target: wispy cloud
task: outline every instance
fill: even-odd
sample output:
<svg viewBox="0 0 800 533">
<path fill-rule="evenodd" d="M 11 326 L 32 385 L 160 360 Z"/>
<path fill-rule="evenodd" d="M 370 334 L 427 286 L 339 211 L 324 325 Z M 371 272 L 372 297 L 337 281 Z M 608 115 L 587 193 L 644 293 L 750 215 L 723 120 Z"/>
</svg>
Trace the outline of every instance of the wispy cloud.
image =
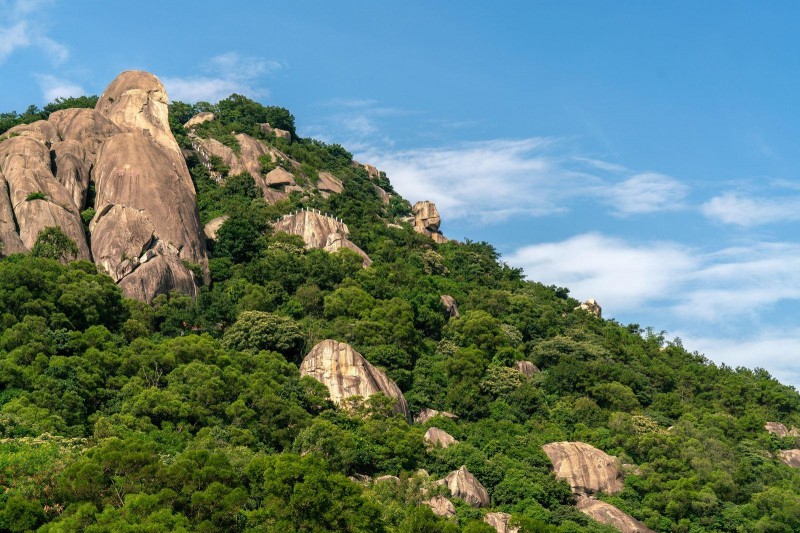
<svg viewBox="0 0 800 533">
<path fill-rule="evenodd" d="M 229 52 L 211 58 L 202 68 L 206 75 L 185 77 L 174 77 L 164 76 L 162 80 L 171 99 L 191 102 L 204 101 L 215 102 L 234 93 L 244 94 L 252 97 L 264 96 L 269 92 L 259 84 L 262 78 L 282 68 L 282 64 L 274 60 L 258 57 L 252 57 L 242 56 L 234 52 Z"/>
<path fill-rule="evenodd" d="M 605 188 L 601 193 L 607 203 L 614 208 L 614 214 L 621 216 L 626 216 L 667 211 L 674 211 L 684 208 L 684 201 L 690 188 L 674 178 L 663 174 L 652 172 L 647 172 L 634 175 L 622 181 Z"/>
<path fill-rule="evenodd" d="M 62 63 L 70 56 L 66 46 L 48 36 L 49 22 L 42 14 L 46 6 L 53 3 L 51 1 L 21 0 L 0 2 L 0 11 L 4 16 L 4 25 L 0 25 L 0 65 L 4 62 L 13 54 L 19 50 L 34 47 L 44 53 L 52 63 L 57 65 Z"/>
<path fill-rule="evenodd" d="M 708 218 L 721 223 L 734 225 L 742 227 L 750 227 L 765 224 L 800 220 L 800 197 L 795 195 L 789 196 L 760 197 L 734 192 L 729 192 L 715 197 L 702 205 L 702 212 Z"/>
<path fill-rule="evenodd" d="M 50 75 L 41 75 L 36 75 L 37 81 L 42 91 L 43 96 L 47 102 L 53 101 L 57 98 L 74 97 L 86 94 L 86 91 L 79 85 L 63 79 Z"/>
</svg>

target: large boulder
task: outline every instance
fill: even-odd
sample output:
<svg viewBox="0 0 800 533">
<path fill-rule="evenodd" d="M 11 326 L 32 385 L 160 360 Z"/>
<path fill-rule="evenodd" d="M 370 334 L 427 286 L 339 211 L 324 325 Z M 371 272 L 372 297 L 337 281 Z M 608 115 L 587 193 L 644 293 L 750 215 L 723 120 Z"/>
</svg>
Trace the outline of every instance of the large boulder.
<svg viewBox="0 0 800 533">
<path fill-rule="evenodd" d="M 465 465 L 459 469 L 452 472 L 442 480 L 437 483 L 447 485 L 452 496 L 459 498 L 471 505 L 475 507 L 485 507 L 489 505 L 490 501 L 488 492 L 478 480 L 467 469 Z"/>
<path fill-rule="evenodd" d="M 485 514 L 483 521 L 496 529 L 497 533 L 518 533 L 520 529 L 519 527 L 510 527 L 509 523 L 511 519 L 511 514 L 500 512 L 493 512 Z"/>
<path fill-rule="evenodd" d="M 322 194 L 325 197 L 332 193 L 341 193 L 343 190 L 343 183 L 331 173 L 326 171 L 321 171 L 317 173 L 319 178 L 316 187 Z"/>
<path fill-rule="evenodd" d="M 796 468 L 800 468 L 800 450 L 796 449 L 789 450 L 781 450 L 779 453 L 779 458 L 782 463 L 788 466 Z"/>
<path fill-rule="evenodd" d="M 529 378 L 536 374 L 538 374 L 540 371 L 532 362 L 528 361 L 515 361 L 515 367 L 517 371 Z"/>
<path fill-rule="evenodd" d="M 327 387 L 332 401 L 339 403 L 348 398 L 355 396 L 368 398 L 378 392 L 395 399 L 394 411 L 401 414 L 408 420 L 409 416 L 408 404 L 398 386 L 380 370 L 371 365 L 364 357 L 347 344 L 328 339 L 317 344 L 303 360 L 300 366 L 300 375 L 312 377 Z"/>
<path fill-rule="evenodd" d="M 187 129 L 192 129 L 204 123 L 212 121 L 216 118 L 213 112 L 200 112 L 188 120 L 183 126 Z"/>
<path fill-rule="evenodd" d="M 644 524 L 610 504 L 596 499 L 587 497 L 579 499 L 576 507 L 582 512 L 598 522 L 611 526 L 617 529 L 622 533 L 655 533 Z"/>
<path fill-rule="evenodd" d="M 281 138 L 287 141 L 291 141 L 291 134 L 288 130 L 284 130 L 279 128 L 272 127 L 269 123 L 260 124 L 260 128 L 263 133 L 270 134 L 274 134 L 277 138 Z"/>
<path fill-rule="evenodd" d="M 455 300 L 452 296 L 448 295 L 441 295 L 440 298 L 446 314 L 450 318 L 459 318 L 459 313 L 457 304 Z"/>
<path fill-rule="evenodd" d="M 595 299 L 592 298 L 585 301 L 579 305 L 576 309 L 581 309 L 590 313 L 599 318 L 602 317 L 602 308 L 599 304 Z"/>
<path fill-rule="evenodd" d="M 451 435 L 445 431 L 435 427 L 431 427 L 425 432 L 424 439 L 434 446 L 441 446 L 443 449 L 459 442 Z"/>
<path fill-rule="evenodd" d="M 441 496 L 436 496 L 425 502 L 437 516 L 446 517 L 453 517 L 456 513 L 455 507 L 451 501 L 445 497 L 440 495 Z"/>
<path fill-rule="evenodd" d="M 590 445 L 580 442 L 556 442 L 544 445 L 543 449 L 552 462 L 556 477 L 566 480 L 575 494 L 593 494 L 599 492 L 614 494 L 620 492 L 623 488 L 619 464 L 617 459 Z"/>
<path fill-rule="evenodd" d="M 321 249 L 333 253 L 343 248 L 347 248 L 355 252 L 362 257 L 362 266 L 368 267 L 372 262 L 366 253 L 348 239 L 349 229 L 342 221 L 313 210 L 304 209 L 295 213 L 283 217 L 273 225 L 273 230 L 301 236 L 305 243 L 307 249 Z"/>
<path fill-rule="evenodd" d="M 449 240 L 441 234 L 439 229 L 441 220 L 438 210 L 433 202 L 427 201 L 421 201 L 414 204 L 412 211 L 414 215 L 414 230 L 419 233 L 430 236 L 436 243 L 444 243 Z"/>
<path fill-rule="evenodd" d="M 227 215 L 222 215 L 224 216 L 217 217 L 208 222 L 204 227 L 203 230 L 206 239 L 211 240 L 216 240 L 218 231 L 222 226 L 229 218 Z"/>
<path fill-rule="evenodd" d="M 784 424 L 776 422 L 766 422 L 764 427 L 768 432 L 773 434 L 781 438 L 786 437 L 796 437 L 800 436 L 800 433 L 797 428 L 793 427 L 789 430 Z"/>
</svg>

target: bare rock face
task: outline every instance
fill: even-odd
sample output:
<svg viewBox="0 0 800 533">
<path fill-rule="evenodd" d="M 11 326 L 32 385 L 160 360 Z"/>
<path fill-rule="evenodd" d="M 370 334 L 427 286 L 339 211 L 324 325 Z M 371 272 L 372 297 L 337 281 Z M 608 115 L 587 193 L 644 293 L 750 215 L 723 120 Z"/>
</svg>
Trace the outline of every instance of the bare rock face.
<svg viewBox="0 0 800 533">
<path fill-rule="evenodd" d="M 599 522 L 613 527 L 617 529 L 622 533 L 655 533 L 644 524 L 610 504 L 593 498 L 581 498 L 577 504 L 577 509 Z"/>
<path fill-rule="evenodd" d="M 277 128 L 272 127 L 269 123 L 260 124 L 261 131 L 267 134 L 274 134 L 276 137 L 291 141 L 291 134 L 289 131 Z"/>
<path fill-rule="evenodd" d="M 776 422 L 765 422 L 765 429 L 770 433 L 774 434 L 780 438 L 787 437 L 795 437 L 800 436 L 800 433 L 797 428 L 793 427 L 789 430 L 784 424 Z"/>
<path fill-rule="evenodd" d="M 213 121 L 215 117 L 214 113 L 210 112 L 201 112 L 196 115 L 188 120 L 184 125 L 185 129 L 191 129 L 196 127 L 203 123 Z"/>
<path fill-rule="evenodd" d="M 379 392 L 397 400 L 393 411 L 403 414 L 408 420 L 409 416 L 408 406 L 400 388 L 381 371 L 373 366 L 360 354 L 347 344 L 328 339 L 321 342 L 314 347 L 300 364 L 300 374 L 312 377 L 327 387 L 332 401 L 336 403 L 353 396 L 367 398 Z"/>
<path fill-rule="evenodd" d="M 466 466 L 463 466 L 459 469 L 452 472 L 446 477 L 438 482 L 447 486 L 452 496 L 459 498 L 471 505 L 475 507 L 485 507 L 489 505 L 490 501 L 488 493 L 481 483 L 467 470 Z"/>
<path fill-rule="evenodd" d="M 51 226 L 59 227 L 78 246 L 78 259 L 91 259 L 78 207 L 75 203 L 71 192 L 53 176 L 49 146 L 35 135 L 17 135 L 0 142 L 0 172 L 4 186 L 0 191 L 0 215 L 2 219 L 0 235 L 3 239 L 3 254 L 31 250 L 40 231 Z"/>
<path fill-rule="evenodd" d="M 456 512 L 455 506 L 453 504 L 450 500 L 443 496 L 436 496 L 425 502 L 437 516 L 446 517 L 451 517 L 455 516 Z"/>
<path fill-rule="evenodd" d="M 391 198 L 390 194 L 384 190 L 384 189 L 377 185 L 373 184 L 373 186 L 379 197 L 381 201 L 384 206 L 388 206 L 390 202 Z"/>
<path fill-rule="evenodd" d="M 453 436 L 441 429 L 434 427 L 430 427 L 426 432 L 423 438 L 434 446 L 441 446 L 442 448 L 446 448 L 454 444 L 458 444 L 459 441 L 454 438 Z"/>
<path fill-rule="evenodd" d="M 451 413 L 428 408 L 423 408 L 414 418 L 414 422 L 421 424 L 427 422 L 428 420 L 437 416 L 440 416 L 452 419 L 457 419 L 458 417 Z"/>
<path fill-rule="evenodd" d="M 519 533 L 519 527 L 510 527 L 509 523 L 511 519 L 511 514 L 500 512 L 493 512 L 491 513 L 487 513 L 484 517 L 484 522 L 495 528 L 498 533 Z"/>
<path fill-rule="evenodd" d="M 448 241 L 439 230 L 441 219 L 438 210 L 433 202 L 427 201 L 420 201 L 415 204 L 412 209 L 414 216 L 414 228 L 416 232 L 430 236 L 436 243 L 444 243 Z"/>
<path fill-rule="evenodd" d="M 380 177 L 380 172 L 375 166 L 368 164 L 361 165 L 367 172 L 370 178 L 375 179 Z"/>
<path fill-rule="evenodd" d="M 451 318 L 459 318 L 459 313 L 456 301 L 452 296 L 448 295 L 441 295 L 440 299 L 447 315 Z"/>
<path fill-rule="evenodd" d="M 31 137 L 49 146 L 49 144 L 59 140 L 57 130 L 51 122 L 44 120 L 40 120 L 27 124 L 22 124 L 12 127 L 1 136 L 0 139 L 4 139 L 19 136 Z"/>
<path fill-rule="evenodd" d="M 582 303 L 575 309 L 582 309 L 594 315 L 599 318 L 603 317 L 602 316 L 602 307 L 593 299 L 589 299 Z"/>
<path fill-rule="evenodd" d="M 620 471 L 617 459 L 590 445 L 579 442 L 557 442 L 544 445 L 543 449 L 550 459 L 553 465 L 556 477 L 566 480 L 575 494 L 593 494 L 599 492 L 614 494 L 620 492 L 623 488 Z"/>
<path fill-rule="evenodd" d="M 227 221 L 229 217 L 226 215 L 225 215 L 215 218 L 210 221 L 205 225 L 203 230 L 207 240 L 216 240 L 217 236 L 217 233 L 226 220 Z"/>
<path fill-rule="evenodd" d="M 521 373 L 526 376 L 530 378 L 535 374 L 538 374 L 540 371 L 532 362 L 528 361 L 517 361 L 515 364 L 515 368 Z"/>
<path fill-rule="evenodd" d="M 341 181 L 329 172 L 325 171 L 318 172 L 319 180 L 316 186 L 319 191 L 326 197 L 331 193 L 341 193 L 343 189 L 343 185 Z"/>
<path fill-rule="evenodd" d="M 362 266 L 368 267 L 372 262 L 365 252 L 356 245 L 347 239 L 349 232 L 347 225 L 337 219 L 322 214 L 316 211 L 302 210 L 293 214 L 285 216 L 273 225 L 274 230 L 301 236 L 306 244 L 306 249 L 322 249 L 332 253 L 342 248 L 348 248 L 359 254 L 363 258 Z"/>
<path fill-rule="evenodd" d="M 277 167 L 269 172 L 264 179 L 267 185 L 272 186 L 280 186 L 295 185 L 296 183 L 293 174 L 280 167 Z"/>
<path fill-rule="evenodd" d="M 782 463 L 791 467 L 796 468 L 800 468 L 800 450 L 796 449 L 790 450 L 781 450 L 779 453 L 779 458 Z"/>
</svg>

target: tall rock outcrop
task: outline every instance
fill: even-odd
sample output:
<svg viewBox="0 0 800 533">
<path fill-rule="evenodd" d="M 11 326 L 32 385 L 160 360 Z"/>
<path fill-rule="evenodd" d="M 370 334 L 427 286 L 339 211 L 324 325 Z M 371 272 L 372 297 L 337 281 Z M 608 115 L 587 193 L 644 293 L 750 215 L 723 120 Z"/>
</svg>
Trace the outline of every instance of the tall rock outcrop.
<svg viewBox="0 0 800 533">
<path fill-rule="evenodd" d="M 109 137 L 100 148 L 93 173 L 96 186 L 95 215 L 90 227 L 92 234 L 92 252 L 96 261 L 118 282 L 127 296 L 149 301 L 156 295 L 176 289 L 194 295 L 197 291 L 192 273 L 184 262 L 195 263 L 207 272 L 207 260 L 204 241 L 197 211 L 194 188 L 187 167 L 177 143 L 169 130 L 167 97 L 161 82 L 151 74 L 139 71 L 129 71 L 123 73 L 110 84 L 97 103 L 96 110 L 123 131 Z"/>
<path fill-rule="evenodd" d="M 489 494 L 481 483 L 467 469 L 465 465 L 459 469 L 452 472 L 442 480 L 437 483 L 447 485 L 452 496 L 459 498 L 471 505 L 475 507 L 485 507 L 489 505 L 490 501 Z"/>
<path fill-rule="evenodd" d="M 344 248 L 350 249 L 362 257 L 362 266 L 366 268 L 371 265 L 372 261 L 365 252 L 347 238 L 349 234 L 349 228 L 342 221 L 322 214 L 315 210 L 303 210 L 285 216 L 273 225 L 273 230 L 301 236 L 303 238 L 307 249 L 321 249 L 332 253 Z"/>
<path fill-rule="evenodd" d="M 613 527 L 617 529 L 622 533 L 655 533 L 644 524 L 612 505 L 594 498 L 580 498 L 577 504 L 577 509 L 599 522 Z"/>
<path fill-rule="evenodd" d="M 427 201 L 420 201 L 415 204 L 412 209 L 414 216 L 414 230 L 419 233 L 430 236 L 436 242 L 441 244 L 449 241 L 439 230 L 441 219 L 438 210 L 433 202 Z"/>
<path fill-rule="evenodd" d="M 590 445 L 580 442 L 556 442 L 547 444 L 542 447 L 552 463 L 556 477 L 566 480 L 575 494 L 593 494 L 599 492 L 614 494 L 619 492 L 624 488 L 617 459 Z"/>
<path fill-rule="evenodd" d="M 409 419 L 409 410 L 405 399 L 398 386 L 380 370 L 371 365 L 364 357 L 347 344 L 328 339 L 317 344 L 304 359 L 300 366 L 300 375 L 312 377 L 327 387 L 332 401 L 339 404 L 342 400 L 355 396 L 367 398 L 378 392 L 396 400 L 394 411 Z"/>
</svg>

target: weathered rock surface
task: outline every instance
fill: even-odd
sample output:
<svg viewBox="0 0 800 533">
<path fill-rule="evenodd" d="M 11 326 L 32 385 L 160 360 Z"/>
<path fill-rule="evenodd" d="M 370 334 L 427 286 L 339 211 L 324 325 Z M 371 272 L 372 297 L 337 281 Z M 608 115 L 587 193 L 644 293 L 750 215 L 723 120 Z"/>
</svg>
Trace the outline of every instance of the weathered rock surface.
<svg viewBox="0 0 800 533">
<path fill-rule="evenodd" d="M 403 414 L 408 420 L 409 414 L 408 406 L 402 393 L 395 383 L 380 370 L 371 365 L 364 357 L 347 344 L 328 339 L 321 342 L 314 347 L 300 364 L 300 374 L 312 377 L 327 387 L 332 401 L 339 404 L 342 400 L 355 396 L 367 398 L 379 392 L 396 400 L 394 411 Z"/>
<path fill-rule="evenodd" d="M 260 124 L 261 131 L 267 134 L 273 133 L 277 138 L 282 138 L 288 141 L 291 141 L 291 134 L 289 131 L 277 128 L 272 127 L 269 123 Z"/>
<path fill-rule="evenodd" d="M 380 177 L 380 172 L 375 166 L 368 164 L 363 164 L 362 166 L 367 172 L 370 178 L 375 179 Z M 356 164 L 358 164 L 357 161 Z"/>
<path fill-rule="evenodd" d="M 433 409 L 427 408 L 423 408 L 414 418 L 414 422 L 422 424 L 428 421 L 428 420 L 437 416 L 440 416 L 452 419 L 457 419 L 458 417 L 451 413 L 444 411 L 440 411 Z"/>
<path fill-rule="evenodd" d="M 385 206 L 389 205 L 391 199 L 391 195 L 378 185 L 373 185 L 373 186 L 378 195 L 381 200 L 382 204 Z"/>
<path fill-rule="evenodd" d="M 800 436 L 800 433 L 797 428 L 793 427 L 789 430 L 784 424 L 776 422 L 766 422 L 764 428 L 770 433 L 774 434 L 780 438 L 787 437 L 796 437 Z"/>
<path fill-rule="evenodd" d="M 534 375 L 539 373 L 540 371 L 532 362 L 528 361 L 518 361 L 515 363 L 515 367 L 519 372 L 528 377 L 532 377 Z"/>
<path fill-rule="evenodd" d="M 484 517 L 484 522 L 495 528 L 498 533 L 519 533 L 519 527 L 510 527 L 509 523 L 511 519 L 511 514 L 500 512 L 493 512 L 491 513 L 487 513 Z"/>
<path fill-rule="evenodd" d="M 454 444 L 458 444 L 459 441 L 457 440 L 451 435 L 445 431 L 435 427 L 430 427 L 426 432 L 423 438 L 434 446 L 439 446 L 446 448 Z"/>
<path fill-rule="evenodd" d="M 781 450 L 779 453 L 779 458 L 782 463 L 789 466 L 796 468 L 800 468 L 800 450 L 796 449 L 790 450 Z"/>
<path fill-rule="evenodd" d="M 280 167 L 277 167 L 266 174 L 264 179 L 267 185 L 274 187 L 279 186 L 295 185 L 296 183 L 293 174 Z"/>
<path fill-rule="evenodd" d="M 40 120 L 27 124 L 22 124 L 12 127 L 1 136 L 0 139 L 4 139 L 19 136 L 31 137 L 47 145 L 59 139 L 56 128 L 51 122 L 44 120 Z"/>
<path fill-rule="evenodd" d="M 378 477 L 373 480 L 377 483 L 382 482 L 392 482 L 397 483 L 401 480 L 396 476 L 392 475 L 384 475 Z"/>
<path fill-rule="evenodd" d="M 224 216 L 217 217 L 208 222 L 204 227 L 204 234 L 208 240 L 216 240 L 217 236 L 217 233 L 226 220 L 227 221 L 229 217 L 226 215 L 222 215 Z"/>
<path fill-rule="evenodd" d="M 641 522 L 620 510 L 614 506 L 594 498 L 580 498 L 576 507 L 582 512 L 598 522 L 611 526 L 617 529 L 622 533 L 655 533 L 651 529 Z"/>
<path fill-rule="evenodd" d="M 556 442 L 544 445 L 543 449 L 550 459 L 553 465 L 556 477 L 566 480 L 575 494 L 593 494 L 599 492 L 614 494 L 619 492 L 624 488 L 617 459 L 590 445 L 579 442 Z"/>
<path fill-rule="evenodd" d="M 332 193 L 341 193 L 343 189 L 343 185 L 341 181 L 328 171 L 320 171 L 318 174 L 319 180 L 316 186 L 319 191 L 326 197 Z"/>
<path fill-rule="evenodd" d="M 451 501 L 445 497 L 440 495 L 441 496 L 436 496 L 425 502 L 437 516 L 446 517 L 450 517 L 455 516 L 456 512 L 455 507 Z"/>
<path fill-rule="evenodd" d="M 589 299 L 582 303 L 575 309 L 582 309 L 594 315 L 599 318 L 602 317 L 602 307 L 593 299 Z"/>
<path fill-rule="evenodd" d="M 342 248 L 347 248 L 353 250 L 363 258 L 362 266 L 368 267 L 372 262 L 365 252 L 347 238 L 349 231 L 347 225 L 337 219 L 324 215 L 316 211 L 302 210 L 296 213 L 285 216 L 273 225 L 273 230 L 301 236 L 306 244 L 307 249 L 322 249 L 332 253 Z"/>
<path fill-rule="evenodd" d="M 196 115 L 188 120 L 183 126 L 187 129 L 191 129 L 196 127 L 206 122 L 213 121 L 215 117 L 214 113 L 210 112 L 201 112 Z"/>
<path fill-rule="evenodd" d="M 420 201 L 415 204 L 412 209 L 414 216 L 414 228 L 416 232 L 430 236 L 436 243 L 444 243 L 448 241 L 439 230 L 441 219 L 438 210 L 433 202 L 427 201 Z"/>
<path fill-rule="evenodd" d="M 438 482 L 447 486 L 452 496 L 459 498 L 471 505 L 475 507 L 485 507 L 489 505 L 490 501 L 488 493 L 481 483 L 467 470 L 466 466 L 463 466 L 459 469 L 452 472 L 446 477 Z"/>
<path fill-rule="evenodd" d="M 451 318 L 459 318 L 459 313 L 456 301 L 452 296 L 448 295 L 441 295 L 440 299 L 447 315 Z"/>
<path fill-rule="evenodd" d="M 90 260 L 90 254 L 78 208 L 70 191 L 53 176 L 49 146 L 36 136 L 18 135 L 0 142 L 0 171 L 5 185 L 0 191 L 0 215 L 3 219 L 0 235 L 3 239 L 3 254 L 31 250 L 40 231 L 51 226 L 59 227 L 78 247 L 77 258 Z"/>
</svg>

